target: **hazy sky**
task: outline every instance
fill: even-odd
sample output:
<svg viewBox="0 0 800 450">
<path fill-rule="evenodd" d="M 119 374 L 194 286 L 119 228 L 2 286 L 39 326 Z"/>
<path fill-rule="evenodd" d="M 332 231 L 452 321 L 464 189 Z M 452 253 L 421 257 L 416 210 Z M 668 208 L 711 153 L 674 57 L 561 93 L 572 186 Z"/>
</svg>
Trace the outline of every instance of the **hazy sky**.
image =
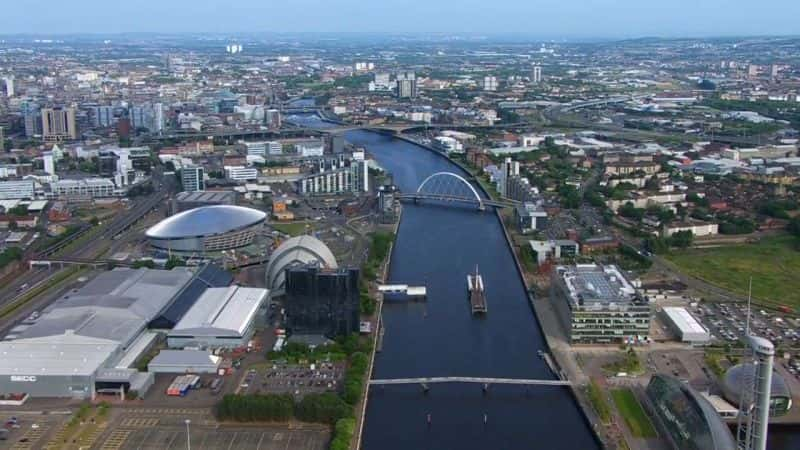
<svg viewBox="0 0 800 450">
<path fill-rule="evenodd" d="M 206 32 L 215 33 L 287 31 L 311 32 L 315 31 L 461 32 L 490 33 L 521 32 L 540 37 L 608 37 L 800 34 L 800 0 L 420 0 L 77 0 L 3 0 L 0 9 L 0 33 L 32 33 L 185 32 Z"/>
</svg>

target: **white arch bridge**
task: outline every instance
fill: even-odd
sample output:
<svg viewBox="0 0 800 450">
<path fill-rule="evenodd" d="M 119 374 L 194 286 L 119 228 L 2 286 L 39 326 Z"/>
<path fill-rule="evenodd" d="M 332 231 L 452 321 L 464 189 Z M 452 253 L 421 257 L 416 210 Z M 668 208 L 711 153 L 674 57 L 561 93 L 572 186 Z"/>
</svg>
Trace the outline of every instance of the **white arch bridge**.
<svg viewBox="0 0 800 450">
<path fill-rule="evenodd" d="M 473 205 L 479 210 L 485 210 L 487 206 L 500 207 L 505 207 L 514 206 L 516 202 L 510 201 L 498 201 L 484 198 L 468 180 L 457 174 L 450 172 L 438 172 L 429 176 L 421 183 L 416 192 L 412 193 L 402 193 L 397 196 L 400 200 L 410 200 L 415 202 L 427 200 L 439 202 L 449 202 Z"/>
</svg>

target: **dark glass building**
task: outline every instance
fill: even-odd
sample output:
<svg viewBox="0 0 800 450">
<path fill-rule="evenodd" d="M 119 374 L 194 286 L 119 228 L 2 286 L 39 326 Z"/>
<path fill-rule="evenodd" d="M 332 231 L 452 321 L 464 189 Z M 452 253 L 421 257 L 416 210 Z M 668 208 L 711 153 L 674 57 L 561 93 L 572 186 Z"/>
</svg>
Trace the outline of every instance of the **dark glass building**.
<svg viewBox="0 0 800 450">
<path fill-rule="evenodd" d="M 646 389 L 646 393 L 653 418 L 674 448 L 682 450 L 734 450 L 736 446 L 733 436 L 725 423 L 715 410 L 711 404 L 698 393 L 674 377 L 658 374 L 652 377 Z"/>
<path fill-rule="evenodd" d="M 287 327 L 292 334 L 314 334 L 332 337 L 359 332 L 359 270 L 354 268 L 330 269 L 322 269 L 314 264 L 291 267 L 286 269 L 286 305 Z"/>
</svg>

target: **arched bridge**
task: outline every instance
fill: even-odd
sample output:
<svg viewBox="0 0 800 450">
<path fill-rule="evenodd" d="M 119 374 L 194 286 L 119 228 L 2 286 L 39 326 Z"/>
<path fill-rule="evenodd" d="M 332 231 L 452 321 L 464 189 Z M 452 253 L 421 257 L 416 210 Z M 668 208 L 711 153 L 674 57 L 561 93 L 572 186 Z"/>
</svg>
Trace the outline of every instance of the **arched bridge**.
<svg viewBox="0 0 800 450">
<path fill-rule="evenodd" d="M 466 179 L 460 175 L 450 172 L 437 172 L 426 178 L 420 185 L 415 193 L 403 194 L 398 195 L 399 200 L 410 200 L 414 202 L 428 200 L 440 202 L 449 202 L 473 205 L 480 210 L 484 210 L 488 206 L 504 207 L 513 206 L 513 203 L 497 201 L 483 198 L 472 184 Z"/>
</svg>

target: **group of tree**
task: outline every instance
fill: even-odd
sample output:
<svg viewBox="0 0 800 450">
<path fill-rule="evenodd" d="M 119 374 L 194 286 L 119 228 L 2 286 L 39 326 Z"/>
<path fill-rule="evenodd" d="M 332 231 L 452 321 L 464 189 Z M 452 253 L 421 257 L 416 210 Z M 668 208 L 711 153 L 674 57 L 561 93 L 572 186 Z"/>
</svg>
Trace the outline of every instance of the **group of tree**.
<svg viewBox="0 0 800 450">
<path fill-rule="evenodd" d="M 560 201 L 561 206 L 568 209 L 575 209 L 580 207 L 581 203 L 581 197 L 578 191 L 574 186 L 567 184 L 562 184 L 558 190 Z"/>
<path fill-rule="evenodd" d="M 295 405 L 293 397 L 288 394 L 244 395 L 229 394 L 224 396 L 222 400 L 217 406 L 217 414 L 220 419 L 225 420 L 234 420 L 242 422 L 259 421 L 287 421 L 293 416 Z"/>
<path fill-rule="evenodd" d="M 790 219 L 789 211 L 793 211 L 798 209 L 798 203 L 793 200 L 770 200 L 760 205 L 759 210 L 760 213 L 771 217 L 782 219 Z"/>
<path fill-rule="evenodd" d="M 719 233 L 731 235 L 744 234 L 748 234 L 752 233 L 757 229 L 757 225 L 752 220 L 742 217 L 731 216 L 722 217 L 719 226 Z"/>
<path fill-rule="evenodd" d="M 0 268 L 2 268 L 13 262 L 21 259 L 23 254 L 22 248 L 17 247 L 8 247 L 0 253 Z"/>
<path fill-rule="evenodd" d="M 790 220 L 787 226 L 787 231 L 793 235 L 799 238 L 800 238 L 800 216 L 796 216 Z"/>
<path fill-rule="evenodd" d="M 649 251 L 656 254 L 669 252 L 668 251 L 672 248 L 686 249 L 692 245 L 694 238 L 694 234 L 688 230 L 677 232 L 668 237 L 650 237 L 645 240 L 645 248 Z"/>
</svg>

